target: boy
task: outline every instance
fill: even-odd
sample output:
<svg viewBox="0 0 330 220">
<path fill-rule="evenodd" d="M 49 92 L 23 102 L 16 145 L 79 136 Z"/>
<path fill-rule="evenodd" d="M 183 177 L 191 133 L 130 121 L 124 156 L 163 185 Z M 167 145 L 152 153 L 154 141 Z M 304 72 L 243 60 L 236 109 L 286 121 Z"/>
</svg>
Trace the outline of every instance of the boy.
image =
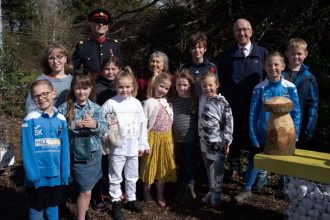
<svg viewBox="0 0 330 220">
<path fill-rule="evenodd" d="M 288 65 L 283 73 L 284 78 L 289 81 L 294 83 L 297 89 L 298 93 L 301 115 L 300 132 L 301 136 L 299 139 L 298 146 L 303 148 L 306 147 L 307 149 L 307 141 L 310 141 L 313 136 L 317 120 L 318 104 L 319 104 L 318 93 L 318 87 L 317 82 L 315 78 L 307 66 L 303 64 L 308 54 L 307 47 L 307 43 L 302 39 L 298 38 L 294 38 L 289 41 L 287 45 L 285 54 L 288 60 Z"/>
<path fill-rule="evenodd" d="M 217 74 L 217 70 L 215 64 L 209 61 L 209 59 L 205 58 L 204 55 L 207 50 L 207 37 L 205 33 L 203 32 L 196 32 L 198 33 L 192 35 L 188 40 L 187 46 L 188 44 L 189 51 L 191 54 L 191 58 L 188 62 L 184 63 L 180 66 L 180 71 L 184 68 L 188 69 L 190 71 L 194 78 L 195 82 L 197 82 L 195 85 L 195 89 L 196 95 L 199 99 L 202 94 L 202 90 L 199 83 L 198 82 L 201 75 L 209 71 L 210 72 L 216 74 Z"/>
<path fill-rule="evenodd" d="M 275 51 L 270 53 L 266 56 L 264 69 L 267 74 L 267 79 L 256 85 L 253 92 L 250 108 L 249 121 L 249 133 L 252 144 L 249 154 L 249 161 L 246 173 L 244 191 L 235 197 L 236 202 L 241 202 L 251 195 L 252 188 L 259 174 L 259 178 L 257 185 L 259 191 L 266 183 L 267 185 L 266 171 L 262 171 L 255 168 L 254 167 L 253 159 L 255 154 L 262 152 L 266 141 L 266 133 L 267 123 L 270 113 L 264 111 L 262 104 L 263 101 L 276 96 L 284 96 L 289 98 L 294 103 L 294 108 L 291 114 L 294 124 L 296 132 L 296 140 L 299 136 L 300 110 L 297 90 L 294 84 L 284 79 L 281 73 L 285 69 L 284 58 L 279 52 Z M 259 173 L 260 172 L 264 174 L 262 177 Z"/>
</svg>

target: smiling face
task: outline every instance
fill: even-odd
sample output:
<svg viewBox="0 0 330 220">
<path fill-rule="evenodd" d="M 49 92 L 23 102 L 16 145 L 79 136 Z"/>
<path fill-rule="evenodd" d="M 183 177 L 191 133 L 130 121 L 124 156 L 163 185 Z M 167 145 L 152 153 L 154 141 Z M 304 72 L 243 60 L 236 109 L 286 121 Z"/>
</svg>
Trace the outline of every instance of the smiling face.
<svg viewBox="0 0 330 220">
<path fill-rule="evenodd" d="M 217 96 L 217 90 L 219 86 L 219 85 L 215 77 L 209 76 L 208 76 L 202 80 L 201 83 L 201 87 L 204 95 L 209 98 Z"/>
<path fill-rule="evenodd" d="M 116 83 L 116 85 L 117 95 L 121 96 L 123 99 L 127 99 L 128 97 L 132 96 L 132 93 L 134 89 L 133 80 L 131 78 L 127 77 L 121 77 Z"/>
<path fill-rule="evenodd" d="M 67 57 L 62 53 L 60 49 L 54 49 L 49 53 L 47 57 L 49 66 L 52 71 L 52 74 L 56 74 L 65 73 L 65 65 L 67 61 Z"/>
<path fill-rule="evenodd" d="M 296 47 L 290 47 L 285 53 L 287 58 L 289 62 L 289 67 L 292 69 L 296 67 L 300 67 L 300 66 L 304 61 L 306 58 L 308 54 L 307 50 L 302 48 Z"/>
<path fill-rule="evenodd" d="M 176 90 L 179 96 L 184 97 L 190 97 L 191 90 L 191 86 L 189 82 L 186 78 L 177 78 L 176 81 Z"/>
<path fill-rule="evenodd" d="M 171 85 L 171 82 L 167 80 L 160 82 L 154 85 L 154 98 L 158 99 L 161 98 L 165 97 L 168 93 L 170 89 Z"/>
<path fill-rule="evenodd" d="M 41 84 L 34 87 L 31 92 L 31 96 L 36 105 L 40 110 L 45 112 L 49 114 L 49 116 L 52 112 L 52 109 L 56 95 L 56 94 L 55 90 L 44 84 Z"/>
<path fill-rule="evenodd" d="M 205 47 L 202 43 L 197 43 L 195 46 L 190 49 L 191 55 L 192 53 L 192 58 L 195 64 L 196 63 L 202 63 L 204 59 L 204 55 L 207 49 Z"/>
<path fill-rule="evenodd" d="M 120 71 L 119 67 L 114 64 L 115 63 L 110 63 L 108 66 L 103 69 L 102 73 L 103 77 L 111 81 L 115 79 L 115 77 L 118 73 Z"/>
<path fill-rule="evenodd" d="M 164 60 L 161 58 L 163 57 L 157 56 L 153 56 L 155 57 L 151 58 L 149 65 L 149 67 L 151 71 L 154 75 L 155 76 L 157 76 L 159 73 L 164 71 L 164 65 L 165 67 Z"/>
<path fill-rule="evenodd" d="M 91 28 L 92 34 L 96 37 L 105 37 L 109 29 L 109 24 L 106 22 L 95 21 L 91 23 Z"/>
<path fill-rule="evenodd" d="M 270 56 L 272 57 L 268 57 L 265 62 L 265 70 L 267 74 L 268 79 L 275 82 L 280 80 L 281 78 L 281 74 L 285 67 L 283 57 L 279 56 Z"/>
<path fill-rule="evenodd" d="M 250 22 L 245 19 L 238 19 L 234 25 L 234 36 L 240 46 L 246 46 L 250 41 L 251 43 L 252 29 Z"/>
<path fill-rule="evenodd" d="M 92 90 L 92 87 L 90 86 L 84 85 L 86 86 L 79 85 L 75 85 L 73 86 L 74 92 L 74 94 L 76 98 L 76 102 L 80 105 L 85 105 L 87 102 L 88 97 L 89 97 Z"/>
</svg>

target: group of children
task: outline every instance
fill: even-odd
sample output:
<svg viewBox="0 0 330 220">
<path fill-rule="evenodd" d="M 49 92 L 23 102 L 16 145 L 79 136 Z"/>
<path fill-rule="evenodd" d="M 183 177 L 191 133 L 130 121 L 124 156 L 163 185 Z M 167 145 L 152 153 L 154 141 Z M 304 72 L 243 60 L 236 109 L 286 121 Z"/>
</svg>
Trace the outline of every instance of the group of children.
<svg viewBox="0 0 330 220">
<path fill-rule="evenodd" d="M 179 181 L 179 190 L 175 200 L 183 204 L 187 201 L 197 197 L 194 188 L 196 177 L 196 163 L 200 150 L 206 170 L 209 186 L 209 192 L 202 198 L 202 202 L 219 209 L 221 203 L 221 193 L 224 176 L 224 163 L 233 138 L 233 118 L 230 106 L 225 97 L 218 93 L 219 83 L 215 65 L 209 61 L 205 63 L 206 39 L 200 34 L 194 36 L 191 47 L 192 63 L 183 65 L 174 77 L 168 73 L 168 57 L 163 53 L 158 51 L 149 56 L 150 76 L 137 80 L 130 68 L 121 68 L 117 58 L 113 56 L 104 64 L 102 73 L 96 80 L 96 85 L 90 74 L 75 74 L 72 79 L 66 101 L 57 106 L 55 101 L 61 91 L 51 84 L 54 79 L 65 78 L 65 67 L 71 64 L 66 50 L 56 44 L 49 47 L 46 52 L 47 77 L 39 79 L 32 83 L 29 96 L 37 108 L 27 113 L 22 125 L 22 157 L 25 174 L 25 185 L 28 190 L 30 209 L 29 213 L 30 219 L 43 219 L 44 214 L 49 219 L 58 219 L 57 205 L 60 201 L 60 191 L 63 185 L 68 185 L 70 173 L 75 181 L 79 192 L 77 200 L 77 219 L 84 219 L 90 203 L 92 190 L 103 175 L 101 161 L 109 179 L 109 192 L 112 202 L 113 219 L 124 219 L 121 209 L 124 201 L 127 209 L 140 213 L 143 209 L 136 199 L 136 184 L 139 178 L 143 183 L 143 197 L 146 202 L 154 202 L 150 190 L 151 184 L 155 183 L 157 202 L 160 207 L 166 207 L 164 192 L 164 183 Z M 286 71 L 283 56 L 278 52 L 271 52 L 267 55 L 264 66 L 267 78 L 256 86 L 253 93 L 250 112 L 250 136 L 256 153 L 261 151 L 265 141 L 266 124 L 269 116 L 262 108 L 262 101 L 275 96 L 286 96 L 294 102 L 294 109 L 291 113 L 295 125 L 297 138 L 300 130 L 308 139 L 310 121 L 305 121 L 305 127 L 301 127 L 302 114 L 314 114 L 317 109 L 317 85 L 315 79 L 306 66 L 302 64 L 307 55 L 307 45 L 302 39 L 294 39 L 289 42 L 286 52 L 289 63 Z M 245 195 L 241 195 L 241 200 L 250 195 L 259 171 L 253 165 L 254 154 L 250 154 L 246 177 Z M 146 99 L 140 100 L 134 97 L 138 94 Z M 314 103 L 304 96 L 312 97 L 316 99 Z M 124 193 L 120 187 L 125 178 Z M 105 141 L 105 135 L 109 141 Z"/>
</svg>

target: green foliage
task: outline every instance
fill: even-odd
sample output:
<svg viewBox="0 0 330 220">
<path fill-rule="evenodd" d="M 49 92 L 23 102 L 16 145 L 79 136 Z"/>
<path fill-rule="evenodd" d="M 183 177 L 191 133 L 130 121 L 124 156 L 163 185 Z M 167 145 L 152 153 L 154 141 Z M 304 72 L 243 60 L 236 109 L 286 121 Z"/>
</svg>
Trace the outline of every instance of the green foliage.
<svg viewBox="0 0 330 220">
<path fill-rule="evenodd" d="M 2 65 L 3 81 L 1 81 L 0 90 L 0 115 L 4 115 L 16 117 L 22 117 L 24 113 L 24 108 L 23 110 L 25 96 L 27 89 L 28 82 L 21 79 L 29 74 L 28 73 L 20 71 L 20 61 L 15 52 L 14 48 L 6 48 L 5 46 L 5 50 L 0 52 L 0 58 Z"/>
</svg>

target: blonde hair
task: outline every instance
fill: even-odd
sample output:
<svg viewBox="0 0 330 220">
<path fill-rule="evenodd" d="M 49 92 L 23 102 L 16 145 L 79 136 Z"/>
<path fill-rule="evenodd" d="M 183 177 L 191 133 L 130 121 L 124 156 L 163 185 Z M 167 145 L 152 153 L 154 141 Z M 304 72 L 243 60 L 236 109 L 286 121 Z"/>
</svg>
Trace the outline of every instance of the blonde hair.
<svg viewBox="0 0 330 220">
<path fill-rule="evenodd" d="M 169 82 L 171 86 L 171 76 L 170 74 L 166 72 L 161 72 L 163 73 L 160 73 L 155 77 L 151 79 L 147 89 L 147 98 L 153 98 L 155 96 L 154 87 L 162 83 L 164 83 Z M 170 90 L 169 91 L 170 93 Z"/>
<path fill-rule="evenodd" d="M 219 80 L 218 79 L 217 74 L 213 73 L 209 71 L 203 74 L 202 75 L 199 80 L 200 85 L 202 82 L 203 81 L 207 78 L 209 77 L 214 78 L 215 81 L 217 86 L 220 86 Z"/>
<path fill-rule="evenodd" d="M 30 91 L 31 95 L 32 95 L 35 88 L 36 87 L 42 85 L 47 86 L 52 92 L 54 89 L 54 88 L 52 84 L 49 80 L 45 79 L 40 79 L 42 80 L 37 80 L 32 83 L 30 87 Z"/>
<path fill-rule="evenodd" d="M 119 72 L 115 77 L 114 84 L 116 88 L 119 81 L 120 80 L 124 78 L 128 78 L 132 80 L 132 83 L 133 89 L 131 93 L 131 96 L 136 97 L 138 88 L 138 85 L 136 79 L 132 70 L 129 66 L 125 66 L 124 69 Z"/>
<path fill-rule="evenodd" d="M 306 41 L 300 38 L 292 38 L 292 40 L 291 38 L 287 44 L 286 49 L 287 52 L 290 48 L 297 48 L 305 50 L 307 50 L 307 45 Z"/>
</svg>

